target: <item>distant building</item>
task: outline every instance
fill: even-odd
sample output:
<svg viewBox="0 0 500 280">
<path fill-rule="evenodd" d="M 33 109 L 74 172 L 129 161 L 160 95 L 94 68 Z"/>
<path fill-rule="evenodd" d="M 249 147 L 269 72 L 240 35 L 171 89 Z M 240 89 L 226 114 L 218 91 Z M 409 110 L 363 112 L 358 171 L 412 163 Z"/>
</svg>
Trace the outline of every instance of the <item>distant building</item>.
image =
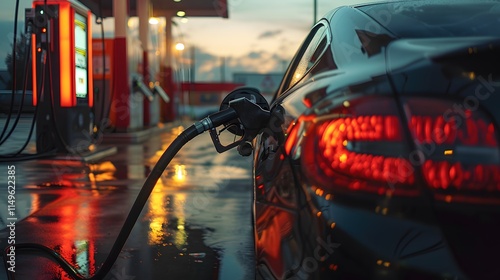
<svg viewBox="0 0 500 280">
<path fill-rule="evenodd" d="M 178 112 L 181 115 L 187 115 L 194 119 L 198 119 L 204 117 L 209 114 L 218 111 L 224 97 L 236 88 L 243 86 L 241 83 L 217 82 L 204 82 L 188 83 L 181 83 L 180 88 L 181 95 L 180 96 Z"/>
<path fill-rule="evenodd" d="M 279 86 L 284 75 L 283 73 L 269 73 L 265 74 L 257 73 L 233 73 L 233 82 L 236 83 L 243 84 L 246 86 L 254 87 L 260 90 L 263 95 L 269 100 L 274 94 L 277 90 Z"/>
</svg>

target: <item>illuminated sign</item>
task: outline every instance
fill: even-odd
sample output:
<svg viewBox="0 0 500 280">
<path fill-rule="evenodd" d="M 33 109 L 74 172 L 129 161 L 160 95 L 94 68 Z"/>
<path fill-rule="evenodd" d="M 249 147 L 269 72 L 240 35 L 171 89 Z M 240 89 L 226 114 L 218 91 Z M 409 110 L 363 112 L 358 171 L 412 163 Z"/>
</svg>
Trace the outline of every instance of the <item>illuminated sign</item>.
<svg viewBox="0 0 500 280">
<path fill-rule="evenodd" d="M 75 44 L 74 43 L 75 51 L 75 78 L 76 98 L 86 98 L 88 93 L 88 85 L 87 52 L 88 54 L 87 45 L 87 18 L 75 12 L 75 16 L 74 20 L 75 24 L 74 34 Z"/>
</svg>

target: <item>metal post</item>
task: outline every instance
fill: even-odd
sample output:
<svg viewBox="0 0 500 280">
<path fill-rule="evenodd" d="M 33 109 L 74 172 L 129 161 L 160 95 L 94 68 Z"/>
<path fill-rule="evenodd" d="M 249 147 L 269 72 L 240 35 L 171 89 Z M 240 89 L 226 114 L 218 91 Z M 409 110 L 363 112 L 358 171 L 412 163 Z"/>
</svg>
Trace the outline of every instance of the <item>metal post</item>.
<svg viewBox="0 0 500 280">
<path fill-rule="evenodd" d="M 190 63 L 191 61 L 190 67 L 191 65 L 190 76 L 190 83 L 194 83 L 195 81 L 195 72 L 196 68 L 195 57 L 195 46 L 192 46 L 190 50 L 191 50 L 190 57 L 191 55 Z"/>
<path fill-rule="evenodd" d="M 221 75 L 221 82 L 225 82 L 225 57 L 221 57 L 221 69 L 220 67 Z"/>
<path fill-rule="evenodd" d="M 317 0 L 313 0 L 314 2 L 314 10 L 313 14 L 314 12 L 313 21 L 313 26 L 317 21 Z"/>
<path fill-rule="evenodd" d="M 142 55 L 142 69 L 143 81 L 147 86 L 152 79 L 150 76 L 149 65 L 149 24 L 150 0 L 137 0 L 137 11 L 139 19 L 139 39 L 140 39 L 143 52 Z M 146 127 L 152 125 L 157 125 L 152 123 L 152 119 L 155 119 L 152 115 L 151 108 L 152 104 L 155 104 L 154 100 L 149 100 L 144 96 L 143 103 L 143 125 Z"/>
<path fill-rule="evenodd" d="M 114 90 L 111 111 L 111 118 L 115 126 L 117 131 L 126 131 L 133 127 L 132 122 L 133 118 L 131 118 L 132 110 L 129 79 L 127 49 L 127 32 L 128 22 L 127 5 L 128 1 L 118 0 L 113 0 L 113 13 L 115 20 L 114 24 L 115 36 L 113 43 L 113 92 Z"/>
</svg>

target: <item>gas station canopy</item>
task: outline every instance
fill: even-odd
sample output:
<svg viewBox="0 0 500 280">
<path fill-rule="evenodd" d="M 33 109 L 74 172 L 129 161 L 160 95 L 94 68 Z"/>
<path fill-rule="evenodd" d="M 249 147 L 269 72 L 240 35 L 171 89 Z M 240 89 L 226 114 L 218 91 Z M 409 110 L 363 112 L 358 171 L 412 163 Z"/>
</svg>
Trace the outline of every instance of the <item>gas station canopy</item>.
<svg viewBox="0 0 500 280">
<path fill-rule="evenodd" d="M 152 16 L 157 17 L 162 17 L 174 14 L 178 11 L 184 11 L 186 17 L 217 17 L 228 18 L 228 7 L 227 0 L 215 0 L 211 1 L 201 0 L 150 0 L 152 8 Z M 113 17 L 113 0 L 80 0 L 80 2 L 90 8 L 95 15 L 101 17 Z M 137 0 L 128 0 L 128 16 L 137 16 Z"/>
</svg>

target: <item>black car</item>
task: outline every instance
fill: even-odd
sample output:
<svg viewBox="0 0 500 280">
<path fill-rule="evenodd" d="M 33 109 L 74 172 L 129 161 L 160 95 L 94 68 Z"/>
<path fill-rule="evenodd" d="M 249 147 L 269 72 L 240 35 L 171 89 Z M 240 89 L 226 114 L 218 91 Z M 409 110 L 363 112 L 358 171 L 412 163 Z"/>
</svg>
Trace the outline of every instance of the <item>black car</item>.
<svg viewBox="0 0 500 280">
<path fill-rule="evenodd" d="M 500 151 L 499 147 L 500 93 L 500 3 L 495 1 L 405 1 L 342 7 L 330 12 L 314 26 L 293 59 L 271 104 L 275 120 L 256 137 L 254 144 L 254 212 L 257 279 L 500 279 Z"/>
</svg>

